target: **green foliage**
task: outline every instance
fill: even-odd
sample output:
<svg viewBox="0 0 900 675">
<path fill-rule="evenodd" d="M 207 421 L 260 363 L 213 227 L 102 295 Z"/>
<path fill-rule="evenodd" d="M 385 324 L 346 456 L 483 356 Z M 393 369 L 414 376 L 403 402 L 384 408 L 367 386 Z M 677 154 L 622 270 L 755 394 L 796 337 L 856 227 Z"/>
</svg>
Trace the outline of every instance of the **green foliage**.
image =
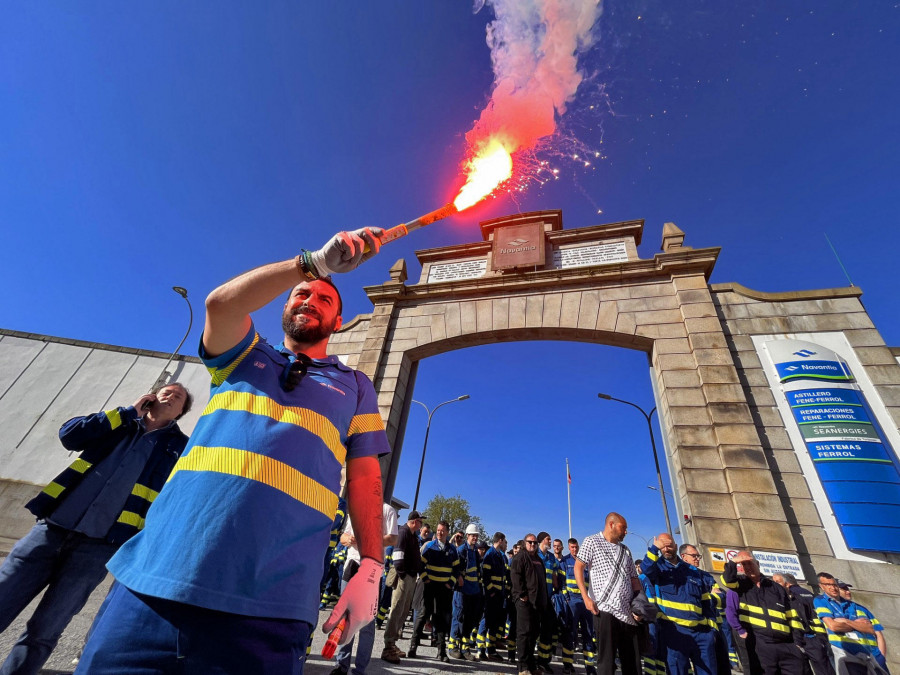
<svg viewBox="0 0 900 675">
<path fill-rule="evenodd" d="M 465 532 L 466 527 L 473 522 L 479 528 L 479 538 L 488 542 L 488 536 L 479 518 L 471 513 L 469 502 L 460 495 L 448 497 L 438 494 L 430 500 L 425 508 L 424 513 L 427 517 L 425 521 L 430 524 L 433 530 L 439 521 L 444 520 L 450 524 L 450 537 L 457 531 Z"/>
</svg>

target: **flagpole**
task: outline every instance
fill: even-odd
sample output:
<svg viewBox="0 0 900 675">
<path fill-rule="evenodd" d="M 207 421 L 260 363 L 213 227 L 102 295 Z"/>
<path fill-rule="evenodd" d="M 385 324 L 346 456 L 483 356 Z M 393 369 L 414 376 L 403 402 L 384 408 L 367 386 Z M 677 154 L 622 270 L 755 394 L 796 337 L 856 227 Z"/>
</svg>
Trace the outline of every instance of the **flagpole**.
<svg viewBox="0 0 900 675">
<path fill-rule="evenodd" d="M 568 458 L 566 458 L 567 499 L 568 503 L 568 514 L 569 534 L 569 538 L 572 539 L 572 530 L 571 507 L 571 480 L 569 468 Z"/>
</svg>

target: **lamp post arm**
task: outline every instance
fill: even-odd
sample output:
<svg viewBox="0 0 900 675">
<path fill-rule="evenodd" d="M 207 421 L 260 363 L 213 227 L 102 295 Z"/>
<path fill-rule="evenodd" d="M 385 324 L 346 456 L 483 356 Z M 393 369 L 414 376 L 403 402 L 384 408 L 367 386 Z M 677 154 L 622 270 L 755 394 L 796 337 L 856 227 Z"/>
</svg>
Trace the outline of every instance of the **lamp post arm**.
<svg viewBox="0 0 900 675">
<path fill-rule="evenodd" d="M 417 403 L 423 407 L 428 415 L 428 419 L 426 429 L 426 433 L 424 438 L 422 454 L 414 499 L 413 510 L 417 510 L 417 505 L 421 481 L 423 473 L 425 457 L 430 430 L 430 427 L 433 416 L 438 409 L 444 405 L 468 398 L 468 394 L 464 397 L 460 397 L 443 402 L 436 406 L 433 410 L 429 411 L 428 407 L 423 403 L 413 399 L 412 402 Z"/>
<path fill-rule="evenodd" d="M 630 406 L 640 411 L 647 421 L 653 454 L 654 462 L 658 480 L 660 496 L 662 503 L 668 533 L 673 533 L 669 516 L 665 495 L 656 445 L 651 420 L 653 413 L 658 411 L 656 407 L 651 410 L 649 414 L 642 408 L 638 405 L 632 402 L 607 395 L 608 394 L 599 394 L 598 396 L 603 399 L 616 401 Z"/>
<path fill-rule="evenodd" d="M 155 389 L 163 384 L 167 374 L 167 369 L 173 358 L 177 355 L 184 343 L 190 332 L 192 327 L 193 315 L 192 306 L 185 292 L 182 296 L 185 300 L 189 309 L 189 324 L 188 328 L 175 351 L 171 353 L 163 368 L 161 373 L 154 384 L 151 390 Z"/>
<path fill-rule="evenodd" d="M 647 419 L 649 424 L 650 416 L 645 412 L 643 408 L 629 401 L 609 396 L 608 399 L 620 402 L 628 405 L 640 411 L 643 416 Z M 652 415 L 652 412 L 649 414 Z M 656 408 L 653 409 L 656 410 Z"/>
</svg>

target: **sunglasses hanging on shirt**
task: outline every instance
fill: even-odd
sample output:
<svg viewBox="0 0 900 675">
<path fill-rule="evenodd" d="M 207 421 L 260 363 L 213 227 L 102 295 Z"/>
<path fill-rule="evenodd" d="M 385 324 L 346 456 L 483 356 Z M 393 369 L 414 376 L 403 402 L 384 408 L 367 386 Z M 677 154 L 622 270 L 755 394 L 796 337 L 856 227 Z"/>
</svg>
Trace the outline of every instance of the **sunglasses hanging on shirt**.
<svg viewBox="0 0 900 675">
<path fill-rule="evenodd" d="M 307 373 L 308 367 L 312 363 L 312 359 L 305 354 L 299 352 L 294 360 L 289 362 L 282 375 L 281 382 L 282 389 L 286 392 L 291 392 L 298 386 Z"/>
</svg>

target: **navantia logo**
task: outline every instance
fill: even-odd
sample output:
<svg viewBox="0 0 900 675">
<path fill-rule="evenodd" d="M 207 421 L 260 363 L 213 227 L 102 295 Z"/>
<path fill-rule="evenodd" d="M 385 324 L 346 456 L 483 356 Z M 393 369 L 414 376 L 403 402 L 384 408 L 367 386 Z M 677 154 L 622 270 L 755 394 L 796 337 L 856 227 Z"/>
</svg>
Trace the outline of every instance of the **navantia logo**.
<svg viewBox="0 0 900 675">
<path fill-rule="evenodd" d="M 792 354 L 798 356 L 805 358 L 818 354 L 816 352 L 805 349 L 798 351 Z"/>
<path fill-rule="evenodd" d="M 518 247 L 523 245 L 529 242 L 529 240 L 522 238 L 517 238 L 507 243 L 507 246 L 512 247 Z"/>
<path fill-rule="evenodd" d="M 790 366 L 785 368 L 786 371 L 792 372 L 799 369 L 799 366 Z"/>
</svg>

